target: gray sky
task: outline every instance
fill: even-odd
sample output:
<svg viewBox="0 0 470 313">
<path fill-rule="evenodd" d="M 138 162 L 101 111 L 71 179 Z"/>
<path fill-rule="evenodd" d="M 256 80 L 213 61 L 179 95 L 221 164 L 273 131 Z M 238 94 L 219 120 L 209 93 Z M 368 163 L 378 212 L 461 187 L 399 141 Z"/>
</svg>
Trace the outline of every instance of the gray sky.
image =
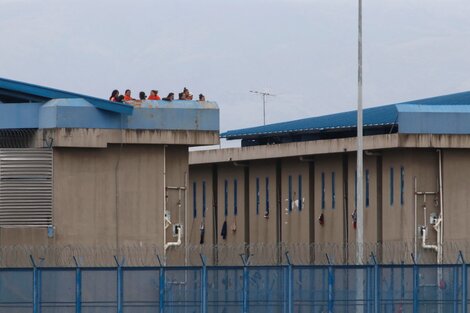
<svg viewBox="0 0 470 313">
<path fill-rule="evenodd" d="M 2 41 L 0 52 L 0 76 L 106 98 L 115 87 L 121 91 L 129 87 L 136 97 L 140 90 L 158 89 L 162 95 L 179 91 L 186 86 L 196 95 L 202 92 L 211 100 L 216 100 L 221 108 L 221 131 L 260 125 L 262 121 L 262 99 L 248 92 L 253 89 L 269 91 L 279 96 L 268 99 L 267 122 L 272 123 L 350 110 L 356 107 L 357 47 L 357 0 L 200 0 L 196 1 L 52 0 L 0 0 L 0 37 Z M 366 107 L 431 96 L 470 90 L 470 0 L 364 0 L 364 99 Z"/>
</svg>

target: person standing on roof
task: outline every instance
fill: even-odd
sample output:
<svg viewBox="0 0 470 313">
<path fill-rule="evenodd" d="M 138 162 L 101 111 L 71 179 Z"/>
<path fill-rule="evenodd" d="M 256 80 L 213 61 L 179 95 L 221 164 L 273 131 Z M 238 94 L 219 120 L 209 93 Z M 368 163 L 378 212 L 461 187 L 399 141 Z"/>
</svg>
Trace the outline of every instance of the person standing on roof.
<svg viewBox="0 0 470 313">
<path fill-rule="evenodd" d="M 158 90 L 151 90 L 150 95 L 149 94 L 148 100 L 161 100 L 160 96 L 158 94 Z"/>
<path fill-rule="evenodd" d="M 131 90 L 127 89 L 125 92 L 124 98 L 123 100 L 125 101 L 136 100 L 131 97 Z"/>
<path fill-rule="evenodd" d="M 113 91 L 109 99 L 109 101 L 116 102 L 118 102 L 119 92 L 118 90 L 113 90 Z"/>
</svg>

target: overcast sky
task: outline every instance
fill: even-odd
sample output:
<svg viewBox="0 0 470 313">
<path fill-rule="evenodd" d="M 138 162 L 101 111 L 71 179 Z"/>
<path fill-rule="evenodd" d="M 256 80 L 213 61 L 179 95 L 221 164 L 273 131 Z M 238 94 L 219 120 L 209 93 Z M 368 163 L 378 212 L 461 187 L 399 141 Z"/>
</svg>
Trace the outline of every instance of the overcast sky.
<svg viewBox="0 0 470 313">
<path fill-rule="evenodd" d="M 208 100 L 217 101 L 220 107 L 222 131 L 260 125 L 262 121 L 262 97 L 250 94 L 249 90 L 269 91 L 278 96 L 268 99 L 267 122 L 272 123 L 350 110 L 356 108 L 357 88 L 357 0 L 170 0 L 166 1 L 80 0 L 0 0 L 0 77 L 8 78 L 106 98 L 113 89 L 131 89 L 136 97 L 140 90 L 158 89 L 162 95 L 179 91 L 186 86 L 195 94 L 204 93 Z M 365 107 L 470 90 L 470 0 L 363 0 L 364 46 L 364 95 Z"/>
</svg>

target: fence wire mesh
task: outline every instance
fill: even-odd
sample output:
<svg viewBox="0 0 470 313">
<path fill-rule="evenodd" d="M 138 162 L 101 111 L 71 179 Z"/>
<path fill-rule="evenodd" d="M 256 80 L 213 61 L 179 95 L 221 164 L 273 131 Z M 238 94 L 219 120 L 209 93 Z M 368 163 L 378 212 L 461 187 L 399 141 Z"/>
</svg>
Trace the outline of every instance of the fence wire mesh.
<svg viewBox="0 0 470 313">
<path fill-rule="evenodd" d="M 135 313 L 160 312 L 223 312 L 227 313 L 236 312 L 362 312 L 425 312 L 430 313 L 453 312 L 466 312 L 468 304 L 468 266 L 464 264 L 442 265 L 384 265 L 374 264 L 358 266 L 354 265 L 326 265 L 230 266 L 165 267 L 123 267 L 116 263 L 116 267 L 102 268 L 77 267 L 73 268 L 46 268 L 0 269 L 0 312 L 42 312 L 46 313 L 91 312 L 131 312 Z"/>
</svg>

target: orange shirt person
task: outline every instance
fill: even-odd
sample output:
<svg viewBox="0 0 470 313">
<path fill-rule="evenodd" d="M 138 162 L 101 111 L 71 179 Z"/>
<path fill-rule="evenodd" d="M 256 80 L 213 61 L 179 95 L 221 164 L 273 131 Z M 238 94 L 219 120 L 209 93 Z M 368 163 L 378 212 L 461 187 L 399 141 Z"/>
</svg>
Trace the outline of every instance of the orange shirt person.
<svg viewBox="0 0 470 313">
<path fill-rule="evenodd" d="M 148 100 L 161 100 L 161 98 L 158 94 L 158 90 L 152 90 L 151 89 L 150 94 L 147 99 Z"/>
<path fill-rule="evenodd" d="M 131 97 L 131 92 L 128 88 L 125 92 L 124 98 L 123 100 L 125 101 L 136 100 Z"/>
</svg>

